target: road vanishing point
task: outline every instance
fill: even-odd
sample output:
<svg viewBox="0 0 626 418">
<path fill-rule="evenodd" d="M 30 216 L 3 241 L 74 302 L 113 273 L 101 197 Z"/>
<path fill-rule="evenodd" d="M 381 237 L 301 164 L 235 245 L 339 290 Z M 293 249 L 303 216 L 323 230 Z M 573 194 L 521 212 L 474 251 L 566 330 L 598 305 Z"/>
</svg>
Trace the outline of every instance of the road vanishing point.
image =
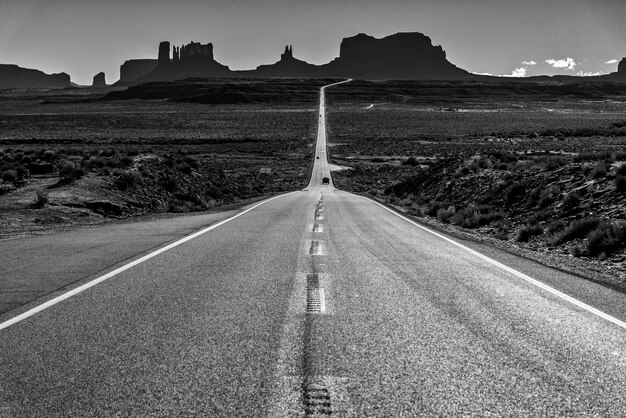
<svg viewBox="0 0 626 418">
<path fill-rule="evenodd" d="M 62 276 L 75 277 L 73 283 L 19 307 L 13 308 L 0 317 L 0 417 L 140 417 L 203 416 L 207 417 L 378 416 L 622 416 L 626 415 L 626 310 L 622 294 L 596 284 L 480 244 L 459 241 L 425 227 L 372 200 L 334 188 L 326 154 L 325 89 L 320 91 L 318 136 L 310 182 L 304 190 L 277 196 L 239 210 L 204 218 L 202 228 L 192 226 L 186 218 L 102 227 L 0 243 L 1 272 L 10 284 L 32 276 L 47 284 Z"/>
</svg>

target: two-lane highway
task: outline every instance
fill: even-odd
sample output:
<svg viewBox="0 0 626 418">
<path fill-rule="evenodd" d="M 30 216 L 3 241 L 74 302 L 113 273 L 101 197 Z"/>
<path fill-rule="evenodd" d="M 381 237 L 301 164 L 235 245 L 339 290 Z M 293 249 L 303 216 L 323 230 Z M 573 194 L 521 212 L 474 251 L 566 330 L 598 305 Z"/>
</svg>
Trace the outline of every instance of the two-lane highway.
<svg viewBox="0 0 626 418">
<path fill-rule="evenodd" d="M 274 198 L 114 274 L 67 297 L 51 301 L 46 308 L 0 326 L 0 416 L 406 416 L 623 416 L 626 409 L 626 334 L 623 318 L 602 313 L 622 297 L 607 289 L 592 289 L 607 306 L 587 301 L 580 302 L 527 276 L 523 270 L 536 271 L 538 266 L 522 259 L 515 271 L 414 224 L 377 203 L 320 183 L 323 176 L 330 176 L 326 154 L 324 87 L 320 95 L 319 130 L 311 182 L 305 190 Z"/>
</svg>

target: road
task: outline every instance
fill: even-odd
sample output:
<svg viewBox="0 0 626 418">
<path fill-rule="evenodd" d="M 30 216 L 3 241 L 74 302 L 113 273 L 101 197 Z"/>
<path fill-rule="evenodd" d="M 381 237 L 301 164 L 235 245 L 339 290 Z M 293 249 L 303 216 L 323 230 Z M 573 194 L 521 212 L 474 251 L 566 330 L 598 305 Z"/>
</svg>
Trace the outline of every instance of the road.
<svg viewBox="0 0 626 418">
<path fill-rule="evenodd" d="M 324 93 L 322 89 L 316 157 L 308 188 L 263 202 L 159 250 L 98 279 L 85 279 L 70 293 L 52 293 L 45 304 L 0 323 L 0 417 L 29 416 L 484 416 L 623 416 L 626 409 L 626 327 L 622 295 L 590 283 L 554 271 L 525 260 L 490 252 L 488 257 L 411 222 L 367 199 L 321 184 L 321 178 L 329 175 L 325 139 Z"/>
</svg>

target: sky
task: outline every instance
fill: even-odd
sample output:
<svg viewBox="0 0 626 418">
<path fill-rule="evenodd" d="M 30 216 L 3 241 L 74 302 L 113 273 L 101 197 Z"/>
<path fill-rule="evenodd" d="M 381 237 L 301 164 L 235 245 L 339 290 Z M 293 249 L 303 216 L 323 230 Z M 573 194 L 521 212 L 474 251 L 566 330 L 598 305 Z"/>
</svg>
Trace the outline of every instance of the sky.
<svg viewBox="0 0 626 418">
<path fill-rule="evenodd" d="M 252 69 L 259 65 L 276 62 L 287 44 L 293 45 L 294 56 L 314 64 L 324 64 L 338 56 L 341 39 L 363 32 L 379 38 L 399 32 L 420 32 L 430 37 L 435 45 L 441 45 L 452 63 L 471 72 L 498 75 L 529 76 L 543 74 L 589 75 L 616 71 L 618 61 L 626 56 L 626 0 L 307 0 L 0 0 L 0 63 L 38 69 L 48 73 L 67 72 L 77 84 L 91 84 L 94 74 L 105 71 L 108 84 L 119 79 L 119 67 L 125 60 L 139 58 L 156 58 L 160 41 L 167 40 L 177 45 L 192 41 L 213 43 L 215 59 L 233 69 Z"/>
</svg>

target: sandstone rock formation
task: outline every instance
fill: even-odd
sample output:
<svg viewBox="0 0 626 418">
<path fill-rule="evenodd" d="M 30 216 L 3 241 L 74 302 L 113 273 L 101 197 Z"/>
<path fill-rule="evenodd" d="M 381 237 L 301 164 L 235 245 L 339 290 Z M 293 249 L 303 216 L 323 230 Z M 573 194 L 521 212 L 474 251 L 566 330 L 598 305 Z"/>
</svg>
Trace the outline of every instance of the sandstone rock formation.
<svg viewBox="0 0 626 418">
<path fill-rule="evenodd" d="M 158 60 L 154 59 L 136 59 L 132 60 L 128 60 L 123 63 L 120 68 L 120 79 L 115 85 L 123 85 L 131 83 L 135 80 L 149 73 L 156 68 L 158 64 Z"/>
<path fill-rule="evenodd" d="M 93 87 L 100 88 L 107 87 L 107 85 L 105 79 L 105 74 L 104 72 L 100 72 L 93 77 L 92 86 Z"/>
<path fill-rule="evenodd" d="M 321 67 L 314 65 L 298 59 L 294 58 L 293 53 L 293 46 L 287 45 L 279 61 L 273 64 L 258 66 L 255 70 L 238 72 L 241 76 L 256 77 L 316 77 L 321 76 L 322 72 Z"/>
<path fill-rule="evenodd" d="M 342 41 L 340 49 L 340 56 L 325 66 L 325 75 L 347 77 L 373 79 L 435 79 L 462 78 L 470 75 L 467 71 L 460 69 L 447 61 L 446 55 L 441 46 L 433 46 L 429 37 L 417 32 L 411 33 L 399 33 L 380 39 L 375 38 L 362 33 L 350 38 L 346 38 Z"/>
<path fill-rule="evenodd" d="M 170 61 L 169 53 L 170 47 L 170 43 L 167 41 L 162 41 L 159 46 L 158 57 L 158 65 L 161 66 L 165 66 L 169 65 Z"/>
<path fill-rule="evenodd" d="M 11 88 L 64 88 L 72 86 L 70 77 L 67 73 L 47 74 L 38 70 L 19 67 L 15 65 L 0 64 L 0 89 Z"/>
<path fill-rule="evenodd" d="M 626 58 L 623 58 L 618 65 L 618 72 L 626 72 Z"/>
<path fill-rule="evenodd" d="M 446 55 L 441 46 L 433 46 L 430 38 L 420 33 L 400 33 L 379 39 L 363 34 L 344 39 L 341 44 L 340 57 L 327 64 L 318 66 L 294 58 L 292 45 L 287 45 L 279 61 L 273 64 L 260 66 L 253 70 L 233 71 L 215 60 L 213 54 L 213 45 L 194 42 L 178 47 L 172 47 L 170 56 L 170 43 L 166 41 L 160 43 L 157 66 L 147 73 L 137 77 L 131 83 L 124 78 L 127 74 L 122 75 L 120 83 L 135 84 L 153 81 L 171 81 L 192 77 L 347 77 L 369 79 L 453 79 L 473 77 L 470 73 L 455 66 L 446 60 Z"/>
<path fill-rule="evenodd" d="M 211 43 L 203 44 L 195 42 L 172 48 L 172 59 L 170 59 L 170 43 L 166 41 L 160 43 L 159 47 L 158 64 L 152 71 L 134 80 L 131 84 L 133 84 L 156 81 L 171 81 L 194 77 L 231 77 L 233 72 L 227 67 L 214 60 L 213 53 L 213 46 Z"/>
</svg>

